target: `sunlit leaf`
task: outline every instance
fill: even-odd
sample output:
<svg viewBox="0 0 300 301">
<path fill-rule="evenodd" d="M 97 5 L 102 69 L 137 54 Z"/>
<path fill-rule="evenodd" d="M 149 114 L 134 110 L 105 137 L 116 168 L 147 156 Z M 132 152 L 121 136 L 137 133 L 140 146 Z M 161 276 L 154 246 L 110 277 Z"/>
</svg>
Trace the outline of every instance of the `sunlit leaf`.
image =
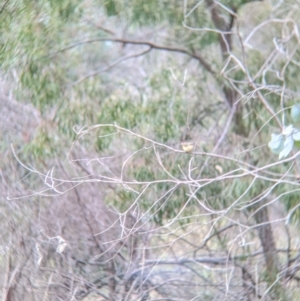
<svg viewBox="0 0 300 301">
<path fill-rule="evenodd" d="M 282 134 L 285 136 L 291 136 L 293 134 L 294 130 L 294 126 L 292 125 L 293 124 L 289 125 L 285 127 L 284 128 Z"/>
<path fill-rule="evenodd" d="M 293 139 L 296 141 L 300 141 L 300 130 L 296 129 L 293 131 Z"/>
<path fill-rule="evenodd" d="M 290 153 L 293 147 L 294 143 L 294 141 L 291 135 L 287 136 L 286 135 L 282 151 L 279 154 L 279 159 L 281 159 L 287 157 Z"/>
<path fill-rule="evenodd" d="M 278 154 L 282 151 L 284 147 L 285 137 L 281 134 L 272 134 L 272 136 L 271 140 L 268 144 L 268 145 L 270 149 L 273 153 Z"/>
</svg>

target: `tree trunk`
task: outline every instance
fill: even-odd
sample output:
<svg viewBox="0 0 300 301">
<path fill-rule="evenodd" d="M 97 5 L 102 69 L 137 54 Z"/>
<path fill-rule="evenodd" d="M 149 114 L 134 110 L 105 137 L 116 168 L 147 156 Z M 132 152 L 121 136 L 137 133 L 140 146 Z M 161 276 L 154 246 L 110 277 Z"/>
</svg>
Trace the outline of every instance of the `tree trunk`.
<svg viewBox="0 0 300 301">
<path fill-rule="evenodd" d="M 222 58 L 224 62 L 232 50 L 232 29 L 234 25 L 235 16 L 231 15 L 228 24 L 220 13 L 219 5 L 215 4 L 213 0 L 206 0 L 206 4 L 210 10 L 212 20 L 216 28 L 221 32 L 224 32 L 219 34 L 219 42 Z M 243 118 L 243 106 L 241 102 L 237 102 L 238 100 L 238 93 L 233 87 L 223 86 L 223 92 L 225 96 L 225 100 L 228 105 L 230 109 L 235 109 L 235 115 L 233 120 L 234 124 L 234 128 L 233 129 L 236 134 L 246 137 L 248 134 Z M 236 10 L 232 7 L 233 11 Z"/>
<path fill-rule="evenodd" d="M 268 209 L 267 207 L 264 207 L 255 214 L 255 218 L 256 222 L 260 225 L 258 229 L 259 236 L 262 246 L 264 254 L 266 264 L 266 268 L 271 281 L 275 281 L 277 277 L 278 269 L 278 256 L 274 240 L 273 232 L 271 226 L 269 222 Z"/>
<path fill-rule="evenodd" d="M 271 289 L 271 296 L 273 300 L 288 300 L 287 293 L 286 295 L 285 289 L 282 285 L 279 278 L 278 280 L 277 278 L 279 270 L 279 261 L 275 243 L 274 238 L 273 231 L 269 219 L 268 208 L 269 207 L 265 206 L 258 210 L 258 212 L 254 215 L 257 224 L 259 225 L 258 232 L 261 243 L 263 249 L 265 262 L 266 266 L 266 275 L 267 281 Z"/>
</svg>

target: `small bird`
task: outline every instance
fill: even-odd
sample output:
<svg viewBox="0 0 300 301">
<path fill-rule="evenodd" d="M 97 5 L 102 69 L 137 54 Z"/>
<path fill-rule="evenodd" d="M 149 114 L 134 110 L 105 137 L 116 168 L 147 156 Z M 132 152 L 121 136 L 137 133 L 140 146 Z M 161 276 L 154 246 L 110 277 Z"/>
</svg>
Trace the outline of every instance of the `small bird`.
<svg viewBox="0 0 300 301">
<path fill-rule="evenodd" d="M 181 142 L 181 144 L 183 151 L 187 153 L 191 153 L 193 151 L 195 144 L 193 141 L 183 141 L 185 142 Z"/>
</svg>

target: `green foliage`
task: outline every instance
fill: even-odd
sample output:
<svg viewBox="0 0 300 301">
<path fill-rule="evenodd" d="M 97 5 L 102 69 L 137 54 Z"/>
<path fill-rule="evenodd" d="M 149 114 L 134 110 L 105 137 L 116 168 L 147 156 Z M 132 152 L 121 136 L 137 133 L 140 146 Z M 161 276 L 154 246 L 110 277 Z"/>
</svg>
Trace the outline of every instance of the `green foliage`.
<svg viewBox="0 0 300 301">
<path fill-rule="evenodd" d="M 206 1 L 156 0 L 143 1 L 108 0 L 102 1 L 60 0 L 10 0 L 1 15 L 0 32 L 0 62 L 3 74 L 15 84 L 12 95 L 17 95 L 18 101 L 31 104 L 40 123 L 31 127 L 29 143 L 20 147 L 16 152 L 27 166 L 43 165 L 36 170 L 48 170 L 59 165 L 61 169 L 54 184 L 59 186 L 58 192 L 71 189 L 69 178 L 75 181 L 93 182 L 92 189 L 100 182 L 99 190 L 80 189 L 70 192 L 70 202 L 65 202 L 66 222 L 54 230 L 40 219 L 48 207 L 44 203 L 33 209 L 39 217 L 32 225 L 39 225 L 45 237 L 56 231 L 67 233 L 80 218 L 88 225 L 96 203 L 104 201 L 113 207 L 113 213 L 136 209 L 143 222 L 152 221 L 149 238 L 156 226 L 169 225 L 171 220 L 180 231 L 180 241 L 196 229 L 197 239 L 187 251 L 180 247 L 180 253 L 189 254 L 211 235 L 217 234 L 200 250 L 213 257 L 220 249 L 230 260 L 242 253 L 239 263 L 245 264 L 252 263 L 249 253 L 254 254 L 258 245 L 257 228 L 250 212 L 272 199 L 283 201 L 291 215 L 291 221 L 299 222 L 298 183 L 287 168 L 294 168 L 290 162 L 270 168 L 266 165 L 271 161 L 270 150 L 281 158 L 288 157 L 294 146 L 300 145 L 300 104 L 293 104 L 287 125 L 281 133 L 273 133 L 266 149 L 269 132 L 275 124 L 274 115 L 282 110 L 282 100 L 287 109 L 298 90 L 298 40 L 294 36 L 298 18 L 290 23 L 285 10 L 294 3 L 290 0 L 275 7 L 269 3 L 262 10 L 263 16 L 237 10 L 232 39 L 231 61 L 223 61 L 218 33 Z M 139 224 L 130 229 L 124 223 L 122 237 L 118 235 L 118 225 L 109 225 L 105 235 L 112 244 L 103 244 L 104 255 L 115 259 L 118 266 L 124 254 L 139 259 L 140 250 L 145 250 L 143 257 L 152 256 L 152 245 L 139 245 Z M 103 40 L 107 37 L 120 37 L 137 40 L 147 40 L 162 45 L 179 47 L 201 55 L 216 72 L 212 74 L 203 70 L 201 63 L 185 54 L 151 49 L 146 55 L 138 55 L 146 46 Z M 249 139 L 235 135 L 229 125 L 230 117 L 224 100 L 226 92 L 239 95 L 232 100 L 244 107 L 240 114 L 240 121 L 249 120 Z M 101 235 L 93 236 L 93 232 L 98 227 L 107 227 L 110 217 L 102 219 L 100 206 L 95 218 L 87 229 L 93 237 L 91 243 L 86 243 L 86 232 L 79 233 L 79 249 L 97 250 Z M 25 194 L 20 182 L 35 192 L 44 190 L 48 183 L 36 184 L 43 175 L 17 171 L 18 166 L 11 170 L 26 179 L 18 182 L 17 195 Z M 101 124 L 75 142 L 76 160 L 72 168 L 60 166 L 76 137 L 73 128 L 84 129 L 97 124 Z M 235 9 L 249 2 L 244 0 L 225 0 L 215 3 L 222 20 L 229 24 L 231 15 L 224 7 Z M 180 148 L 180 142 L 187 133 L 197 140 L 197 152 L 189 154 L 171 150 Z M 223 282 L 222 275 L 213 277 L 210 268 L 200 272 L 210 283 Z M 238 229 L 224 232 L 217 232 L 228 223 L 236 223 Z M 7 162 L 0 164 L 5 186 L 5 171 L 12 178 Z M 251 242 L 245 246 L 237 240 L 251 232 Z M 214 299 L 214 292 L 200 292 L 199 299 Z M 133 236 L 133 252 L 124 251 L 127 243 Z M 20 209 L 17 220 L 21 226 L 25 215 Z M 114 245 L 120 242 L 118 256 L 114 256 Z M 110 125 L 114 123 L 129 130 L 124 132 Z M 269 11 L 277 18 L 275 23 L 267 18 Z M 249 32 L 253 33 L 253 40 L 243 43 Z M 90 263 L 91 253 L 87 252 L 83 262 Z M 83 273 L 93 268 L 98 268 L 95 260 Z M 7 118 L 12 127 L 18 127 L 18 122 Z M 119 266 L 116 275 L 121 279 L 123 266 Z M 271 110 L 261 100 L 257 93 L 261 93 Z M 69 179 L 62 186 L 58 183 L 61 178 Z M 51 258 L 48 266 L 59 267 Z M 98 277 L 90 277 L 85 283 L 92 283 Z M 70 236 L 70 242 L 74 243 L 77 233 Z M 117 233 L 117 238 L 110 239 L 110 233 Z M 150 139 L 164 144 L 152 145 Z M 289 18 L 295 16 L 294 10 L 289 13 Z M 204 234 L 200 232 L 205 228 L 210 229 Z M 21 136 L 27 129 L 20 128 Z M 290 182 L 283 182 L 285 175 Z M 257 282 L 257 291 L 262 291 Z M 150 138 L 143 140 L 139 135 Z M 57 208 L 53 207 L 53 217 Z M 243 25 L 243 16 L 247 17 Z"/>
<path fill-rule="evenodd" d="M 58 152 L 60 143 L 53 128 L 46 125 L 43 125 L 37 132 L 34 138 L 29 144 L 25 145 L 24 149 L 24 153 L 28 155 L 28 156 L 32 156 L 33 158 L 42 159 L 42 160 L 56 157 L 56 156 L 60 154 Z"/>
<path fill-rule="evenodd" d="M 285 185 L 281 184 L 276 187 L 276 194 L 280 200 L 281 200 L 289 214 L 289 218 L 286 222 L 297 224 L 299 227 L 300 223 L 300 208 L 299 191 L 299 187 L 298 189 L 296 185 L 285 184 Z"/>
<path fill-rule="evenodd" d="M 8 5 L 0 26 L 1 35 L 0 44 L 0 62 L 8 71 L 17 68 L 19 79 L 19 100 L 24 99 L 24 95 L 40 112 L 42 117 L 51 118 L 56 125 L 51 130 L 47 127 L 38 131 L 33 141 L 27 146 L 28 152 L 39 157 L 57 154 L 64 143 L 57 143 L 55 135 L 53 131 L 57 130 L 67 140 L 72 141 L 75 137 L 74 126 L 81 127 L 98 123 L 105 124 L 116 123 L 135 132 L 151 137 L 160 142 L 167 143 L 180 140 L 189 115 L 194 127 L 201 124 L 202 128 L 209 128 L 208 116 L 214 116 L 221 106 L 216 106 L 215 96 L 199 101 L 206 91 L 206 75 L 189 79 L 184 89 L 196 94 L 188 97 L 181 90 L 175 88 L 174 79 L 167 68 L 169 62 L 177 63 L 170 58 L 159 70 L 153 70 L 144 82 L 148 89 L 135 90 L 125 79 L 117 79 L 111 84 L 111 79 L 106 75 L 89 78 L 76 86 L 70 84 L 80 78 L 95 65 L 99 67 L 114 48 L 101 43 L 75 47 L 65 52 L 54 53 L 69 41 L 76 41 L 79 33 L 90 36 L 104 36 L 102 31 L 87 32 L 87 27 L 82 26 L 80 22 L 84 7 L 81 1 L 22 1 Z M 145 2 L 136 0 L 128 2 L 119 0 L 107 0 L 103 5 L 93 6 L 100 11 L 104 8 L 109 16 L 116 16 L 130 25 L 130 31 L 139 26 L 162 24 L 172 25 L 168 28 L 169 37 L 166 42 L 177 40 L 179 45 L 194 51 L 208 52 L 218 41 L 218 34 L 212 31 L 201 34 L 196 31 L 190 31 L 182 26 L 182 22 L 191 27 L 213 26 L 205 2 L 193 10 L 198 2 L 188 1 L 184 11 L 188 14 L 185 19 L 182 2 L 174 0 L 169 2 L 153 0 Z M 242 183 L 228 187 L 222 182 L 214 182 L 205 191 L 205 197 L 214 209 L 220 209 L 231 202 L 226 195 L 228 190 L 233 190 L 236 196 L 246 190 Z M 295 126 L 278 135 L 274 134 L 268 147 L 282 158 L 288 156 L 293 146 L 299 143 L 298 134 Z M 174 215 L 187 198 L 186 193 L 182 187 L 172 194 L 173 202 L 170 206 L 168 201 L 159 216 L 169 218 Z M 113 130 L 109 127 L 98 131 L 93 142 L 97 151 L 109 150 L 114 141 Z M 266 56 L 260 49 L 247 49 L 247 62 L 250 74 L 255 74 L 265 62 Z M 148 166 L 152 164 L 146 164 L 144 156 L 142 165 L 134 167 L 131 176 L 138 181 L 148 181 L 162 177 Z M 257 102 L 248 110 L 257 113 L 254 117 L 258 123 L 258 128 L 263 125 L 267 117 L 263 115 L 263 105 Z M 236 81 L 245 81 L 245 73 L 232 62 L 228 67 L 230 77 Z M 143 140 L 124 139 L 124 147 L 134 150 L 143 148 Z M 292 88 L 297 81 L 295 68 L 289 65 L 286 71 L 288 83 Z M 277 109 L 279 105 L 279 96 L 274 93 L 266 96 L 269 102 Z M 272 73 L 267 73 L 265 77 L 268 83 L 279 85 L 281 81 Z M 246 1 L 222 1 L 228 7 L 243 5 Z M 171 188 L 167 185 L 161 185 L 156 193 L 156 198 Z M 202 174 L 208 177 L 216 176 L 216 171 L 208 170 Z M 293 106 L 291 116 L 296 123 L 295 111 L 298 106 Z M 229 84 L 220 78 L 218 82 L 222 87 Z M 179 176 L 177 167 L 172 167 L 171 172 Z M 204 191 L 198 191 L 197 196 L 202 199 Z M 282 60 L 275 63 L 279 69 L 282 65 Z M 207 56 L 217 64 L 214 55 Z M 225 19 L 229 16 L 221 9 Z M 86 65 L 81 64 L 81 60 L 87 60 Z M 248 87 L 240 87 L 246 91 Z"/>
<path fill-rule="evenodd" d="M 254 200 L 257 200 L 257 197 L 260 197 L 260 201 L 259 204 L 264 201 L 263 194 L 265 190 L 266 192 L 271 185 L 268 181 L 258 180 L 254 181 L 252 177 L 245 174 L 246 175 L 233 181 L 232 185 L 230 185 L 226 191 L 231 197 L 232 202 L 236 202 L 235 206 L 233 208 L 234 210 L 242 208 L 247 205 L 247 210 L 251 211 L 256 206 L 252 206 Z M 237 203 L 235 200 L 239 200 Z"/>
<path fill-rule="evenodd" d="M 73 1 L 69 0 L 65 1 L 55 0 L 49 0 L 49 2 L 53 15 L 57 17 L 64 22 L 71 21 L 71 19 L 75 14 L 79 12 L 78 10 L 82 1 L 82 0 Z"/>
<path fill-rule="evenodd" d="M 61 71 L 54 63 L 49 61 L 48 68 L 46 69 L 44 64 L 47 62 L 43 62 L 43 64 L 39 64 L 32 62 L 25 66 L 21 74 L 20 83 L 20 89 L 24 90 L 28 90 L 28 97 L 32 98 L 32 103 L 40 110 L 42 114 L 53 107 L 56 103 L 62 99 L 63 95 L 62 88 L 65 84 L 63 73 Z"/>
<path fill-rule="evenodd" d="M 65 98 L 64 92 L 67 82 L 67 70 L 69 66 L 61 56 L 51 56 L 59 46 L 61 42 L 65 39 L 64 34 L 68 31 L 70 26 L 67 22 L 71 22 L 78 14 L 81 1 L 30 1 L 24 0 L 22 1 L 10 1 L 1 16 L 0 35 L 2 37 L 0 41 L 0 64 L 9 71 L 13 70 L 18 73 L 19 81 L 19 85 L 16 93 L 21 101 L 30 102 L 40 111 L 42 116 L 49 114 L 56 104 L 61 102 Z"/>
<path fill-rule="evenodd" d="M 117 89 L 103 101 L 99 109 L 97 120 L 98 123 L 110 124 L 115 122 L 120 126 L 143 133 L 144 135 L 155 136 L 159 141 L 164 142 L 174 138 L 179 141 L 180 133 L 180 129 L 186 122 L 187 111 L 180 97 L 180 93 L 175 93 L 171 90 L 170 75 L 166 79 L 166 72 L 160 74 L 154 75 L 150 81 L 150 85 L 153 90 L 148 96 L 146 91 L 141 95 L 137 96 L 133 96 L 128 89 L 121 87 Z M 165 88 L 170 84 L 170 89 Z M 160 84 L 164 81 L 164 85 Z"/>
<path fill-rule="evenodd" d="M 167 1 L 152 0 L 146 1 L 132 0 L 128 3 L 127 1 L 119 0 L 106 0 L 105 3 L 105 8 L 108 15 L 113 16 L 118 16 L 123 17 L 139 25 L 147 25 L 155 23 L 160 23 L 167 19 L 171 24 L 175 23 L 179 24 L 183 21 L 182 6 L 182 2 L 177 0 Z"/>
</svg>

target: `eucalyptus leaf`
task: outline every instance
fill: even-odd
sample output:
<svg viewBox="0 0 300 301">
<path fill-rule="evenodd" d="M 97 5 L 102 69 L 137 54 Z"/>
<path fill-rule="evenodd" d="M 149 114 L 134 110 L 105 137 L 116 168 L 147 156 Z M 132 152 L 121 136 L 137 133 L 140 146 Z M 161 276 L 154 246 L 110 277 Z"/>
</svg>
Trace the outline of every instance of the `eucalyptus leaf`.
<svg viewBox="0 0 300 301">
<path fill-rule="evenodd" d="M 300 141 L 300 130 L 296 129 L 295 129 L 293 133 L 293 140 L 296 141 Z"/>
<path fill-rule="evenodd" d="M 271 140 L 268 144 L 269 147 L 272 152 L 276 154 L 279 154 L 284 148 L 285 137 L 281 134 L 272 134 L 272 136 Z"/>
<path fill-rule="evenodd" d="M 288 136 L 286 136 L 285 139 L 282 151 L 279 154 L 279 159 L 281 159 L 287 157 L 290 153 L 293 147 L 294 143 L 293 137 L 290 135 Z"/>
</svg>

